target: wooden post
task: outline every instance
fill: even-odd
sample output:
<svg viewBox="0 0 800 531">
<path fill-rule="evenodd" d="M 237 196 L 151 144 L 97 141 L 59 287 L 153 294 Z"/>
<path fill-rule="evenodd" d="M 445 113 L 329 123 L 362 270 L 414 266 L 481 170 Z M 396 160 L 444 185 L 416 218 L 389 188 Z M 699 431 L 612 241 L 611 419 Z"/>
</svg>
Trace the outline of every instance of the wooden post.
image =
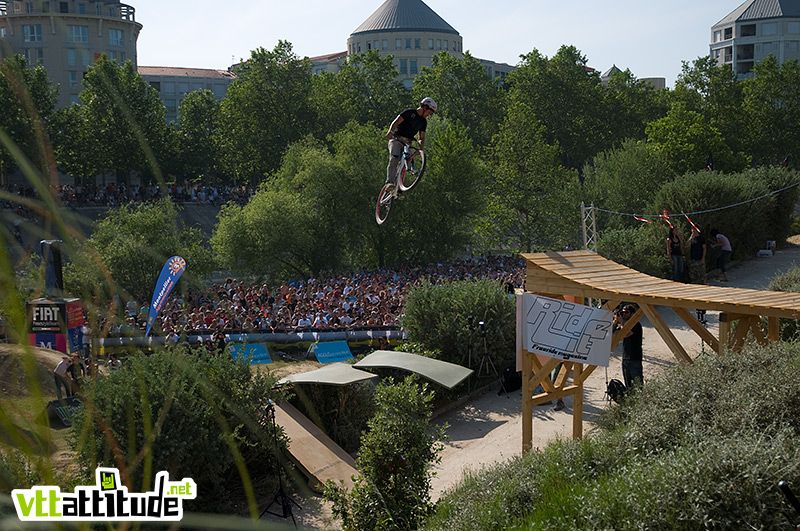
<svg viewBox="0 0 800 531">
<path fill-rule="evenodd" d="M 725 354 L 729 347 L 730 330 L 731 330 L 729 318 L 729 314 L 726 312 L 721 312 L 719 316 L 719 354 L 721 355 Z"/>
<path fill-rule="evenodd" d="M 573 438 L 577 439 L 582 438 L 583 432 L 582 433 L 583 405 L 583 401 L 584 397 L 583 392 L 584 388 L 582 378 L 580 377 L 583 370 L 583 364 L 579 364 L 575 363 L 573 367 L 573 380 L 578 387 L 573 396 Z"/>
<path fill-rule="evenodd" d="M 532 418 L 533 406 L 531 382 L 531 376 L 533 371 L 532 354 L 523 349 L 522 354 L 522 448 L 523 454 L 532 449 L 533 427 L 533 420 Z"/>
<path fill-rule="evenodd" d="M 771 316 L 768 319 L 768 337 L 770 342 L 777 342 L 780 338 L 780 318 Z"/>
</svg>

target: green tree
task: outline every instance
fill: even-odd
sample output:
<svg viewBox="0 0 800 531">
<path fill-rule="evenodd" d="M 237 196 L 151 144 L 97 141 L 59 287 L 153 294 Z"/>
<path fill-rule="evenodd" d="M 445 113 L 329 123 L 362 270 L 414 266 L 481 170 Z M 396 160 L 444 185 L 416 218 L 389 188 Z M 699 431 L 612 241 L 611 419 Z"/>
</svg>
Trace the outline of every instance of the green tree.
<svg viewBox="0 0 800 531">
<path fill-rule="evenodd" d="M 293 52 L 292 45 L 285 41 L 280 41 L 271 52 L 261 48 L 252 51 L 251 57 L 236 69 L 237 79 L 231 83 L 219 109 L 219 123 L 215 137 L 224 169 L 237 180 L 257 184 L 280 166 L 282 156 L 290 145 L 315 129 L 315 117 L 310 101 L 312 78 L 310 61 L 300 58 Z"/>
<path fill-rule="evenodd" d="M 750 139 L 745 132 L 748 128 L 746 116 L 742 111 L 743 99 L 743 84 L 736 79 L 736 75 L 728 64 L 719 64 L 710 55 L 696 59 L 693 63 L 683 62 L 681 71 L 676 82 L 672 97 L 673 102 L 683 104 L 686 109 L 697 112 L 703 116 L 707 122 L 718 130 L 732 151 L 749 152 Z"/>
<path fill-rule="evenodd" d="M 713 125 L 699 112 L 688 110 L 682 102 L 676 102 L 665 117 L 648 124 L 646 130 L 650 147 L 659 153 L 670 166 L 676 175 L 704 169 L 712 160 L 714 169 L 731 173 L 740 171 L 749 165 L 749 158 L 743 153 L 733 151 L 722 136 L 718 128 Z"/>
<path fill-rule="evenodd" d="M 24 57 L 19 55 L 6 58 L 0 65 L 0 184 L 7 185 L 7 176 L 20 162 L 12 152 L 14 146 L 44 175 L 49 176 L 54 166 L 47 126 L 53 114 L 57 99 L 57 91 L 47 76 L 46 70 L 40 64 L 29 68 Z"/>
<path fill-rule="evenodd" d="M 780 63 L 771 55 L 753 67 L 753 77 L 744 82 L 744 107 L 755 163 L 781 165 L 788 159 L 796 162 L 800 157 L 800 132 L 797 127 L 800 122 L 800 68 L 796 59 Z"/>
<path fill-rule="evenodd" d="M 92 236 L 77 248 L 65 270 L 65 286 L 67 290 L 87 301 L 105 301 L 114 294 L 118 293 L 125 298 L 131 297 L 139 301 L 149 300 L 161 269 L 168 258 L 175 255 L 181 256 L 187 263 L 186 271 L 182 277 L 186 282 L 197 283 L 206 277 L 214 267 L 210 251 L 203 246 L 203 239 L 198 229 L 181 227 L 178 209 L 168 200 L 162 200 L 156 203 L 148 203 L 135 206 L 124 206 L 109 211 L 106 217 L 96 223 Z"/>
<path fill-rule="evenodd" d="M 646 124 L 665 115 L 668 109 L 668 92 L 664 90 L 657 90 L 647 81 L 637 79 L 627 68 L 624 72 L 616 71 L 612 72 L 606 86 L 604 97 L 604 108 L 609 112 L 607 121 L 610 132 L 610 141 L 617 145 L 627 139 L 643 140 L 645 136 L 645 128 Z"/>
<path fill-rule="evenodd" d="M 90 176 L 114 169 L 120 181 L 127 182 L 132 171 L 140 173 L 145 179 L 154 178 L 159 182 L 163 180 L 162 167 L 169 158 L 168 143 L 168 131 L 165 119 L 165 108 L 156 90 L 146 83 L 130 60 L 122 66 L 103 55 L 89 69 L 83 81 L 85 89 L 78 95 L 82 103 L 80 110 L 80 139 L 86 142 L 82 149 L 71 153 L 74 157 L 86 157 Z M 82 164 L 74 160 L 67 163 L 75 167 Z"/>
<path fill-rule="evenodd" d="M 547 58 L 536 49 L 524 56 L 518 69 L 508 74 L 510 109 L 515 104 L 525 104 L 532 115 L 543 127 L 544 140 L 550 145 L 559 147 L 558 155 L 562 165 L 568 168 L 579 169 L 596 153 L 610 146 L 608 125 L 606 121 L 608 113 L 604 108 L 604 90 L 598 73 L 588 68 L 586 58 L 574 46 L 562 46 L 552 58 Z"/>
<path fill-rule="evenodd" d="M 584 167 L 584 195 L 587 206 L 591 204 L 601 209 L 634 214 L 644 214 L 654 195 L 663 185 L 676 177 L 673 171 L 659 152 L 648 148 L 646 142 L 630 139 L 622 143 L 620 147 L 604 151 L 595 156 L 590 164 Z M 631 217 L 627 218 L 612 214 L 608 215 L 596 211 L 598 230 L 635 225 L 641 223 Z"/>
<path fill-rule="evenodd" d="M 423 67 L 414 81 L 413 95 L 416 102 L 425 97 L 431 97 L 437 102 L 439 115 L 455 123 L 460 123 L 465 126 L 473 143 L 478 149 L 483 150 L 488 147 L 500 121 L 503 109 L 503 98 L 497 82 L 491 79 L 479 62 L 466 51 L 460 59 L 446 52 L 441 52 L 433 56 L 431 67 Z"/>
<path fill-rule="evenodd" d="M 397 78 L 398 74 L 392 54 L 382 57 L 376 48 L 363 53 L 348 57 L 341 65 L 337 73 L 314 76 L 312 98 L 319 120 L 322 136 L 342 129 L 347 122 L 354 120 L 361 124 L 371 124 L 380 128 L 386 127 L 401 110 L 409 105 L 410 93 Z"/>
<path fill-rule="evenodd" d="M 577 246 L 580 221 L 580 184 L 576 171 L 564 168 L 559 161 L 559 146 L 546 143 L 544 126 L 535 119 L 535 114 L 526 103 L 515 102 L 508 110 L 508 114 L 493 143 L 493 156 L 494 168 L 489 190 L 489 209 L 481 233 L 489 246 L 501 246 L 517 252 L 531 252 L 535 249 L 560 249 L 567 245 Z"/>
<path fill-rule="evenodd" d="M 200 90 L 188 93 L 181 102 L 179 110 L 179 130 L 178 134 L 183 174 L 195 177 L 202 177 L 205 183 L 211 181 L 216 173 L 217 154 L 214 139 L 217 129 L 217 119 L 219 106 L 212 91 L 208 90 Z"/>
<path fill-rule="evenodd" d="M 375 392 L 377 412 L 368 424 L 368 430 L 363 434 L 357 465 L 361 473 L 350 492 L 329 482 L 326 489 L 326 497 L 334 501 L 333 514 L 342 520 L 343 529 L 350 531 L 417 530 L 433 508 L 430 500 L 431 468 L 439 461 L 445 435 L 443 426 L 429 427 L 434 395 L 428 389 L 427 384 L 416 384 L 416 376 L 409 376 L 402 382 L 387 381 L 378 385 Z"/>
<path fill-rule="evenodd" d="M 364 234 L 374 225 L 373 202 L 379 188 L 373 181 L 383 172 L 384 157 L 381 145 L 373 140 L 380 135 L 374 126 L 360 126 L 352 123 L 341 132 L 331 137 L 333 152 L 320 142 L 308 137 L 290 147 L 279 170 L 261 186 L 253 199 L 246 206 L 228 205 L 222 209 L 211 243 L 220 260 L 229 267 L 259 275 L 278 278 L 345 267 L 351 264 L 350 254 L 364 254 Z"/>
</svg>

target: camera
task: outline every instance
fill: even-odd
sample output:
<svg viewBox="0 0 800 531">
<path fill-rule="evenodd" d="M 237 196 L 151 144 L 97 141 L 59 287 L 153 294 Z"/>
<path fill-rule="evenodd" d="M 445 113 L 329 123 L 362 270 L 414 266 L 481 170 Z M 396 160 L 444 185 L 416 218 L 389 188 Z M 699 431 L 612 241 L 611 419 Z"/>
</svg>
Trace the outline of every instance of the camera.
<svg viewBox="0 0 800 531">
<path fill-rule="evenodd" d="M 483 321 L 479 321 L 478 324 L 480 328 L 481 332 L 481 337 L 486 337 L 486 333 L 485 322 Z"/>
</svg>

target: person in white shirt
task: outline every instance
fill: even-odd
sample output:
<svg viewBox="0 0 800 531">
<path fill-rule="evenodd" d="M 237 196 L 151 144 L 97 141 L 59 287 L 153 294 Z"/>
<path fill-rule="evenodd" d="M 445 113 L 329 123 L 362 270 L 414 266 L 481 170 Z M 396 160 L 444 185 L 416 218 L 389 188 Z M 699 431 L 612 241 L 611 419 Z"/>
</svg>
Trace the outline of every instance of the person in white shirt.
<svg viewBox="0 0 800 531">
<path fill-rule="evenodd" d="M 72 380 L 69 375 L 69 371 L 72 361 L 70 357 L 66 356 L 62 356 L 62 359 L 54 370 L 54 377 L 58 400 L 62 400 L 61 387 L 63 385 L 66 397 L 72 396 Z"/>
</svg>

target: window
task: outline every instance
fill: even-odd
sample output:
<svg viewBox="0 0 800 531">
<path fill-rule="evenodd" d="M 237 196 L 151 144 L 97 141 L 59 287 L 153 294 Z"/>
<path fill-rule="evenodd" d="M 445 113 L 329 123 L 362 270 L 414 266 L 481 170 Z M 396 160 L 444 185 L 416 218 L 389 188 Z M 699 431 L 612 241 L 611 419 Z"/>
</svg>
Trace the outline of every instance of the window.
<svg viewBox="0 0 800 531">
<path fill-rule="evenodd" d="M 69 6 L 68 2 L 61 1 L 60 3 L 59 1 L 59 12 L 62 13 L 69 13 Z"/>
<path fill-rule="evenodd" d="M 73 104 L 78 104 L 80 103 L 78 95 L 72 94 L 74 95 L 70 95 L 70 103 Z"/>
<path fill-rule="evenodd" d="M 84 4 L 79 4 L 78 7 L 78 13 L 81 14 L 86 14 L 86 5 Z"/>
<path fill-rule="evenodd" d="M 33 13 L 34 11 L 34 9 L 33 2 L 26 2 L 25 4 L 27 13 Z"/>
<path fill-rule="evenodd" d="M 762 51 L 764 55 L 765 56 L 769 55 L 773 53 L 773 43 L 769 42 L 770 43 L 763 43 L 762 47 Z"/>
<path fill-rule="evenodd" d="M 90 55 L 89 50 L 81 50 L 81 63 L 83 67 L 89 66 L 90 62 Z"/>
<path fill-rule="evenodd" d="M 42 4 L 42 11 L 46 13 L 51 11 L 50 6 L 50 2 L 48 1 L 44 1 Z"/>
<path fill-rule="evenodd" d="M 173 82 L 166 82 L 163 84 L 164 88 L 164 94 L 169 95 L 174 95 L 175 93 L 175 83 Z"/>
<path fill-rule="evenodd" d="M 67 25 L 67 41 L 74 43 L 88 43 L 88 26 Z"/>
<path fill-rule="evenodd" d="M 14 13 L 21 13 L 22 8 L 22 4 L 18 2 L 14 2 Z"/>
<path fill-rule="evenodd" d="M 400 66 L 399 70 L 401 75 L 407 75 L 408 73 L 408 64 L 407 66 L 408 61 L 405 59 L 401 59 L 400 62 Z"/>
<path fill-rule="evenodd" d="M 24 50 L 24 55 L 28 64 L 32 66 L 39 63 L 43 62 L 43 50 L 40 48 L 29 48 Z"/>
<path fill-rule="evenodd" d="M 414 48 L 416 49 L 420 49 L 421 47 L 420 43 L 420 39 L 418 38 L 414 40 Z"/>
<path fill-rule="evenodd" d="M 410 73 L 411 75 L 415 75 L 418 73 L 417 68 L 417 60 L 410 60 Z"/>
<path fill-rule="evenodd" d="M 109 45 L 114 46 L 123 46 L 123 34 L 122 30 L 116 29 L 109 29 Z"/>
<path fill-rule="evenodd" d="M 441 50 L 442 48 L 441 39 L 437 39 L 436 42 L 436 48 L 437 50 Z"/>
<path fill-rule="evenodd" d="M 373 49 L 379 50 L 379 42 L 378 40 L 374 40 L 373 43 Z"/>
<path fill-rule="evenodd" d="M 76 50 L 71 48 L 67 50 L 67 62 L 68 66 L 77 66 L 77 57 Z"/>
<path fill-rule="evenodd" d="M 97 3 L 96 5 L 95 14 L 97 15 L 101 15 L 102 13 L 102 7 L 100 3 Z"/>
<path fill-rule="evenodd" d="M 176 100 L 172 99 L 167 99 L 169 100 L 165 100 L 165 102 L 166 112 L 171 113 L 176 113 L 177 109 Z"/>
<path fill-rule="evenodd" d="M 718 31 L 714 31 L 713 36 L 713 42 L 720 42 L 722 39 L 722 31 L 720 30 L 716 30 Z"/>
<path fill-rule="evenodd" d="M 762 35 L 775 35 L 777 32 L 777 23 L 773 22 L 771 23 L 766 23 L 762 24 Z"/>
<path fill-rule="evenodd" d="M 428 39 L 428 49 L 433 49 L 434 47 L 434 43 L 433 39 Z"/>
<path fill-rule="evenodd" d="M 383 39 L 382 42 L 382 49 L 384 50 L 388 50 L 388 41 L 387 39 Z"/>
<path fill-rule="evenodd" d="M 402 47 L 402 40 L 400 39 L 396 39 L 396 44 L 395 48 L 397 49 L 401 49 Z"/>
<path fill-rule="evenodd" d="M 756 24 L 748 24 L 740 26 L 740 36 L 743 37 L 756 36 Z"/>
<path fill-rule="evenodd" d="M 726 40 L 731 39 L 733 35 L 732 31 L 732 27 L 730 27 L 724 29 L 724 40 Z"/>
<path fill-rule="evenodd" d="M 790 34 L 800 34 L 800 22 L 788 22 L 787 25 L 787 32 Z"/>
<path fill-rule="evenodd" d="M 798 49 L 798 41 L 787 41 L 787 46 L 788 50 L 793 51 L 797 51 Z"/>
<path fill-rule="evenodd" d="M 37 24 L 38 25 L 23 25 L 23 38 L 24 42 L 42 42 L 42 32 L 41 25 Z"/>
<path fill-rule="evenodd" d="M 411 39 L 406 39 L 405 44 L 406 42 L 405 47 L 407 49 L 411 49 Z"/>
<path fill-rule="evenodd" d="M 78 72 L 73 71 L 69 71 L 69 81 L 70 87 L 76 87 L 78 84 Z"/>
<path fill-rule="evenodd" d="M 188 82 L 180 82 L 178 85 L 178 90 L 181 94 L 185 93 L 189 91 L 189 87 Z"/>
<path fill-rule="evenodd" d="M 443 48 L 444 50 L 448 50 L 448 42 L 450 41 L 444 40 L 443 43 Z"/>
<path fill-rule="evenodd" d="M 0 38 L 5 38 L 6 36 L 6 28 L 4 27 L 0 27 Z"/>
<path fill-rule="evenodd" d="M 366 46 L 367 46 L 367 50 L 369 50 L 373 47 L 372 46 L 370 41 L 367 41 Z"/>
</svg>

